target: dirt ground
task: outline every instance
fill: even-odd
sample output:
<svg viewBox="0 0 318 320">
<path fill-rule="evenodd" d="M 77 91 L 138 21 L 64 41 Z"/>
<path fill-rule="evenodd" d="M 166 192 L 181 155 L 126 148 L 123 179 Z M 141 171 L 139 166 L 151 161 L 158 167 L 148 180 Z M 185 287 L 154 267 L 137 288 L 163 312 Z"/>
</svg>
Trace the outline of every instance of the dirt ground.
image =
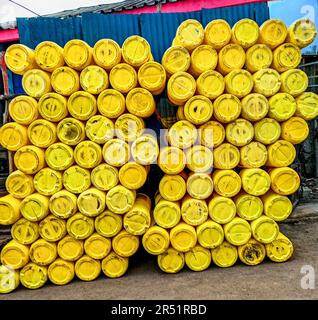
<svg viewBox="0 0 318 320">
<path fill-rule="evenodd" d="M 194 300 L 207 299 L 318 299 L 318 288 L 305 290 L 301 288 L 301 268 L 305 265 L 312 265 L 318 272 L 318 219 L 309 219 L 305 221 L 296 223 L 282 224 L 280 229 L 293 240 L 295 247 L 295 253 L 293 259 L 286 263 L 280 264 L 267 261 L 258 266 L 250 267 L 239 263 L 229 269 L 222 269 L 212 265 L 207 271 L 195 273 L 186 269 L 175 275 L 164 274 L 157 266 L 155 258 L 148 256 L 141 252 L 132 260 L 128 273 L 124 277 L 117 279 L 108 279 L 103 276 L 92 282 L 84 282 L 76 280 L 66 286 L 56 286 L 49 284 L 38 290 L 29 290 L 22 287 L 8 295 L 0 295 L 0 300 L 23 299 L 29 299 L 33 300 L 40 299 L 190 299 Z"/>
</svg>

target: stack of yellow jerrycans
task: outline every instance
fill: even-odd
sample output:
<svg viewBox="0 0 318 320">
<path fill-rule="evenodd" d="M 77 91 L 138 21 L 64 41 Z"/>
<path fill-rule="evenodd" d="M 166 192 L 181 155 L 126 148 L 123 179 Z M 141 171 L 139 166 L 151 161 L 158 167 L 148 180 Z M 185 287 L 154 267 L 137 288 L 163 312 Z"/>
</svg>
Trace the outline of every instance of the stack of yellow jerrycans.
<svg viewBox="0 0 318 320">
<path fill-rule="evenodd" d="M 149 43 L 139 35 L 127 38 L 121 47 L 112 39 L 101 39 L 92 48 L 82 40 L 70 40 L 63 48 L 50 41 L 42 42 L 33 50 L 21 44 L 15 44 L 6 49 L 5 60 L 8 68 L 15 73 L 23 75 L 22 84 L 26 94 L 15 98 L 9 103 L 9 113 L 12 120 L 0 129 L 0 144 L 13 153 L 15 169 L 6 180 L 7 195 L 0 199 L 0 225 L 11 225 L 12 240 L 1 250 L 0 293 L 10 292 L 20 284 L 31 289 L 41 288 L 48 280 L 57 285 L 67 285 L 75 276 L 84 281 L 94 280 L 102 273 L 111 278 L 121 277 L 127 271 L 129 259 L 138 249 L 141 237 L 151 225 L 151 202 L 148 196 L 137 192 L 146 182 L 150 164 L 156 162 L 159 151 L 156 137 L 145 133 L 145 119 L 152 115 L 156 108 L 154 97 L 165 89 L 166 73 L 161 64 L 153 61 Z"/>
<path fill-rule="evenodd" d="M 199 271 L 207 269 L 211 264 L 221 267 L 230 267 L 239 260 L 248 265 L 259 265 L 266 257 L 275 262 L 285 262 L 294 254 L 291 240 L 281 233 L 278 223 L 288 218 L 293 208 L 289 196 L 296 192 L 300 184 L 300 178 L 296 171 L 289 167 L 294 162 L 296 155 L 295 145 L 301 143 L 307 138 L 309 131 L 307 121 L 318 116 L 318 95 L 306 91 L 308 84 L 307 74 L 297 68 L 301 60 L 301 49 L 312 43 L 316 36 L 315 26 L 309 19 L 297 21 L 287 28 L 282 21 L 273 19 L 266 21 L 259 27 L 255 21 L 243 18 L 231 28 L 225 20 L 213 20 L 204 28 L 197 20 L 185 20 L 178 28 L 171 47 L 166 50 L 161 62 L 167 73 L 167 96 L 177 109 L 177 122 L 171 126 L 165 139 L 166 147 L 160 149 L 158 164 L 165 174 L 160 181 L 153 214 L 155 225 L 149 228 L 142 238 L 143 247 L 151 254 L 156 255 L 159 267 L 165 272 L 176 273 L 186 265 L 190 270 Z"/>
</svg>

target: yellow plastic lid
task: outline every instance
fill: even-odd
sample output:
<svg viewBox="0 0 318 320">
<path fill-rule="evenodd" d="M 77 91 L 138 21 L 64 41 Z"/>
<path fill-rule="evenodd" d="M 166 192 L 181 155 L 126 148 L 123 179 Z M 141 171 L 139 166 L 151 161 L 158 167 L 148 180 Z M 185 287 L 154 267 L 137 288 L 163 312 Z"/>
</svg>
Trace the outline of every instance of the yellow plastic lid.
<svg viewBox="0 0 318 320">
<path fill-rule="evenodd" d="M 183 269 L 185 261 L 184 254 L 172 248 L 169 248 L 168 250 L 158 256 L 157 260 L 159 268 L 164 272 L 169 273 L 176 273 Z"/>
<path fill-rule="evenodd" d="M 143 132 L 145 128 L 145 124 L 142 118 L 140 118 L 132 114 L 128 113 L 125 113 L 118 117 L 115 123 L 115 128 L 117 137 L 125 141 L 131 142 L 136 140 Z"/>
<path fill-rule="evenodd" d="M 274 19 L 267 19 L 260 27 L 260 33 L 259 42 L 263 43 L 270 47 L 272 49 L 273 49 L 284 42 L 287 36 L 287 28 L 285 24 L 282 20 Z"/>
<path fill-rule="evenodd" d="M 125 187 L 129 189 L 138 189 L 142 187 L 145 183 L 147 179 L 147 171 L 144 166 L 141 165 L 135 162 L 129 162 L 122 166 L 119 171 L 119 180 L 121 184 Z"/>
<path fill-rule="evenodd" d="M 131 153 L 134 160 L 136 162 L 143 165 L 149 165 L 156 162 L 158 157 L 159 152 L 158 141 L 157 143 L 157 138 L 150 134 L 143 134 L 134 141 L 131 146 Z"/>
<path fill-rule="evenodd" d="M 81 40 L 76 39 L 72 39 L 65 44 L 63 52 L 64 58 L 67 65 L 72 68 L 76 70 L 81 70 L 85 68 L 86 66 L 90 65 L 93 59 L 92 58 L 92 48 L 85 42 Z"/>
<path fill-rule="evenodd" d="M 192 73 L 193 76 L 197 77 L 204 72 L 208 70 L 213 70 L 216 68 L 218 60 L 218 56 L 217 52 L 212 46 L 208 45 L 200 45 L 196 49 L 195 48 L 191 54 L 191 63 L 189 72 Z"/>
<path fill-rule="evenodd" d="M 85 240 L 84 245 L 85 253 L 90 257 L 93 259 L 97 259 L 98 260 L 103 259 L 108 255 L 111 250 L 111 240 L 104 237 L 96 233 L 95 233 Z"/>
<path fill-rule="evenodd" d="M 122 231 L 112 239 L 112 246 L 115 253 L 123 257 L 129 257 L 133 255 L 137 252 L 139 245 L 139 237 L 131 234 L 125 231 Z"/>
<path fill-rule="evenodd" d="M 26 265 L 21 271 L 20 269 L 20 281 L 23 286 L 29 289 L 37 289 L 42 287 L 47 281 L 48 277 L 47 272 L 47 268 L 44 266 L 40 266 L 36 264 L 31 262 Z"/>
<path fill-rule="evenodd" d="M 82 88 L 87 92 L 93 94 L 98 94 L 102 92 L 103 90 L 107 89 L 109 84 L 107 72 L 102 68 L 98 66 L 94 65 L 90 65 L 85 68 L 81 71 L 80 78 L 80 83 Z"/>
<path fill-rule="evenodd" d="M 317 117 L 318 115 L 318 95 L 312 92 L 304 92 L 296 98 L 296 115 L 306 120 L 311 120 Z"/>
<path fill-rule="evenodd" d="M 317 32 L 316 29 L 314 22 L 307 18 L 303 18 L 305 19 L 296 20 L 288 29 L 287 41 L 292 43 L 298 46 L 298 47 L 303 48 L 308 46 L 313 42 L 316 37 Z"/>
<path fill-rule="evenodd" d="M 289 217 L 293 210 L 293 206 L 291 200 L 286 196 L 280 195 L 275 193 L 271 191 L 270 191 L 262 197 L 262 200 L 264 204 L 264 211 L 265 215 L 269 217 L 278 222 L 286 220 Z"/>
<path fill-rule="evenodd" d="M 49 198 L 45 196 L 38 193 L 34 193 L 24 198 L 24 199 L 21 203 L 20 210 L 21 214 L 27 219 L 34 222 L 39 221 L 46 217 L 49 213 Z"/>
<path fill-rule="evenodd" d="M 256 196 L 259 196 L 265 194 L 270 188 L 271 184 L 271 180 L 267 172 L 266 171 L 259 168 L 252 168 L 248 169 L 243 169 L 240 171 L 240 175 L 242 182 L 242 187 L 246 193 Z"/>
<path fill-rule="evenodd" d="M 231 38 L 231 28 L 229 24 L 225 20 L 221 19 L 216 19 L 211 21 L 206 25 L 205 29 L 205 33 L 204 42 L 211 46 L 215 49 L 220 49 L 227 45 L 230 42 Z"/>
<path fill-rule="evenodd" d="M 182 120 L 173 124 L 170 128 L 168 134 L 168 139 L 171 146 L 180 148 L 181 149 L 185 149 L 191 147 L 196 141 L 198 137 L 198 133 L 196 127 L 188 121 L 186 120 Z"/>
<path fill-rule="evenodd" d="M 61 172 L 56 171 L 49 168 L 44 168 L 39 171 L 34 177 L 34 189 L 41 194 L 48 196 L 52 195 L 61 190 L 63 186 L 62 183 L 62 176 Z"/>
<path fill-rule="evenodd" d="M 197 95 L 195 95 L 187 101 L 184 107 L 184 115 L 186 119 L 187 120 L 196 125 L 199 125 L 204 123 L 208 121 L 212 117 L 213 111 L 213 105 L 210 99 L 207 98 L 203 96 Z"/>
<path fill-rule="evenodd" d="M 273 144 L 268 146 L 268 155 L 267 166 L 274 167 L 283 167 L 288 166 L 293 163 L 296 157 L 296 150 L 294 146 L 289 142 L 285 140 L 278 140 Z"/>
<path fill-rule="evenodd" d="M 29 145 L 21 147 L 15 154 L 14 157 L 14 163 L 17 169 L 27 174 L 33 174 L 37 172 L 43 168 L 45 164 L 44 157 L 44 153 L 43 149 L 41 149 L 35 146 Z"/>
<path fill-rule="evenodd" d="M 166 50 L 163 56 L 161 63 L 167 73 L 171 75 L 178 72 L 183 72 L 187 71 L 190 66 L 190 55 L 188 51 L 188 50 L 181 46 L 172 46 Z"/>
<path fill-rule="evenodd" d="M 138 71 L 138 81 L 141 87 L 145 88 L 149 91 L 154 95 L 160 94 L 164 89 L 165 88 L 166 78 L 166 71 L 164 67 L 164 66 L 159 63 L 153 61 L 149 61 L 141 66 Z M 180 71 L 184 71 L 186 70 L 182 70 Z"/>
<path fill-rule="evenodd" d="M 126 272 L 128 268 L 129 260 L 128 258 L 125 258 L 118 255 L 114 252 L 111 252 L 107 257 L 102 260 L 102 270 L 105 275 L 110 278 L 117 278 L 123 276 Z"/>
<path fill-rule="evenodd" d="M 52 87 L 51 86 L 50 78 L 50 74 L 42 70 L 38 69 L 31 69 L 24 74 L 22 80 L 22 86 L 27 95 L 28 95 L 35 98 L 39 98 L 45 94 L 51 91 Z"/>
<path fill-rule="evenodd" d="M 241 187 L 241 179 L 239 175 L 233 170 L 215 170 L 213 173 L 212 177 L 214 185 L 214 188 L 215 192 L 222 196 L 227 197 L 232 197 L 234 196 L 240 191 Z"/>
<path fill-rule="evenodd" d="M 130 190 L 121 185 L 118 185 L 109 190 L 106 196 L 106 203 L 108 208 L 115 213 L 119 214 L 123 214 L 127 212 L 131 209 L 134 204 L 136 198 L 136 194 L 135 190 Z"/>
<path fill-rule="evenodd" d="M 277 237 L 272 243 L 266 244 L 266 251 L 267 257 L 271 260 L 275 262 L 284 262 L 288 260 L 292 257 L 294 250 L 292 242 L 286 236 L 281 233 L 279 233 Z"/>
<path fill-rule="evenodd" d="M 210 249 L 213 249 L 217 247 L 223 243 L 224 238 L 224 234 L 223 229 L 221 225 L 213 221 L 206 221 L 197 227 L 196 231 L 197 233 L 198 242 L 202 247 Z"/>
<path fill-rule="evenodd" d="M 0 266 L 0 292 L 1 294 L 5 294 L 9 293 L 13 291 L 18 287 L 20 282 L 19 279 L 19 271 L 11 270 L 13 269 L 7 266 L 1 265 Z"/>
<path fill-rule="evenodd" d="M 88 92 L 84 91 L 77 91 L 72 94 L 69 98 L 67 104 L 68 110 L 71 116 L 79 120 L 87 120 L 89 119 L 96 114 L 97 110 L 96 102 L 96 98 L 93 95 Z"/>
<path fill-rule="evenodd" d="M 169 98 L 171 102 L 177 105 L 182 105 L 194 95 L 196 90 L 196 84 L 195 80 L 191 74 L 184 72 L 177 72 L 172 75 L 168 81 L 167 88 L 167 93 Z"/>
<path fill-rule="evenodd" d="M 72 281 L 75 275 L 74 268 L 74 264 L 71 262 L 58 258 L 49 266 L 48 271 L 48 276 L 51 282 L 56 285 L 65 285 Z"/>
<path fill-rule="evenodd" d="M 97 106 L 100 113 L 104 116 L 113 119 L 118 117 L 125 112 L 125 98 L 119 91 L 112 89 L 106 89 L 100 93 L 97 99 Z"/>
<path fill-rule="evenodd" d="M 187 164 L 186 164 L 189 169 L 194 172 L 199 172 L 203 173 L 212 171 L 213 163 L 213 155 L 212 151 L 208 148 L 204 146 L 199 145 L 195 145 L 187 150 L 185 154 L 186 154 Z"/>
<path fill-rule="evenodd" d="M 49 207 L 52 214 L 59 218 L 66 219 L 70 217 L 76 213 L 77 211 L 77 203 L 76 205 L 77 198 L 74 194 L 66 190 L 62 190 L 58 192 L 57 192 L 50 198 Z"/>
<path fill-rule="evenodd" d="M 38 224 L 36 223 L 23 218 L 21 218 L 12 226 L 11 231 L 11 235 L 14 239 L 20 243 L 25 245 L 29 245 L 36 241 L 39 237 Z"/>
<path fill-rule="evenodd" d="M 188 196 L 182 201 L 181 209 L 181 213 L 183 221 L 190 225 L 195 226 L 199 225 L 206 221 L 208 217 L 208 207 L 205 201 L 205 200 L 194 199 Z"/>
<path fill-rule="evenodd" d="M 107 70 L 108 70 L 112 69 L 115 65 L 119 64 L 121 60 L 121 49 L 117 42 L 111 39 L 101 39 L 95 43 L 93 50 L 93 55 L 95 63 L 101 67 Z"/>
<path fill-rule="evenodd" d="M 126 99 L 126 105 L 128 112 L 129 112 L 139 117 L 146 118 L 150 117 L 154 112 L 156 107 L 155 101 L 151 93 L 147 90 L 143 88 L 134 88 L 127 94 Z"/>
<path fill-rule="evenodd" d="M 246 193 L 242 193 L 238 195 L 234 199 L 237 210 L 237 213 L 240 218 L 250 221 L 254 220 L 258 218 L 262 215 L 263 211 L 263 204 L 262 200 L 258 197 Z"/>
<path fill-rule="evenodd" d="M 297 172 L 294 170 L 288 167 L 283 167 L 281 168 L 276 168 L 272 169 L 269 173 L 271 181 L 271 187 L 273 191 L 279 194 L 284 195 L 290 195 L 296 192 L 298 189 L 300 185 L 300 178 Z"/>
<path fill-rule="evenodd" d="M 194 49 L 202 43 L 204 39 L 204 30 L 200 22 L 196 20 L 192 19 L 187 19 L 182 22 L 179 26 L 176 33 L 176 37 L 181 45 L 190 51 Z"/>
<path fill-rule="evenodd" d="M 212 260 L 210 251 L 208 249 L 204 248 L 199 245 L 197 245 L 189 251 L 185 253 L 185 262 L 189 269 L 193 271 L 202 271 L 207 269 L 210 265 Z"/>
<path fill-rule="evenodd" d="M 179 203 L 177 202 L 168 201 L 163 199 L 158 202 L 155 207 L 153 212 L 153 216 L 155 221 L 157 225 L 166 229 L 167 229 L 171 228 L 175 226 L 179 223 L 181 216 L 181 212 Z"/>
<path fill-rule="evenodd" d="M 291 117 L 290 119 L 286 121 L 281 124 L 281 138 L 290 142 L 293 144 L 298 144 L 306 140 L 309 134 L 309 128 L 307 122 L 303 119 L 299 117 Z"/>
<path fill-rule="evenodd" d="M 53 42 L 49 41 L 43 41 L 36 46 L 35 51 L 35 59 L 36 63 L 40 68 L 49 72 L 53 72 L 55 69 L 64 65 L 63 48 L 60 47 L 60 46 Z"/>
<path fill-rule="evenodd" d="M 235 204 L 231 198 L 229 198 L 217 195 L 214 194 L 208 204 L 209 215 L 211 219 L 220 224 L 224 224 L 229 222 L 235 217 L 236 213 L 236 208 Z"/>
<path fill-rule="evenodd" d="M 165 174 L 160 181 L 159 186 L 159 190 L 161 195 L 165 200 L 172 201 L 177 201 L 181 199 L 182 199 L 186 192 L 186 183 L 184 179 L 179 175 L 171 175 Z"/>
<path fill-rule="evenodd" d="M 35 67 L 35 62 L 34 51 L 26 46 L 25 45 L 16 43 L 11 45 L 6 49 L 4 58 L 7 66 L 12 72 L 18 74 L 22 75 L 27 71 Z"/>
<path fill-rule="evenodd" d="M 57 247 L 55 243 L 53 242 L 49 242 L 43 239 L 39 239 L 32 244 L 30 248 L 30 259 L 35 263 L 38 265 L 45 266 L 51 264 L 57 257 Z"/>
<path fill-rule="evenodd" d="M 60 240 L 57 247 L 58 255 L 63 259 L 67 261 L 75 261 L 77 260 L 83 255 L 84 251 L 83 241 L 75 239 L 71 236 L 67 235 L 67 236 Z"/>
<path fill-rule="evenodd" d="M 260 264 L 264 260 L 266 256 L 266 252 L 265 247 L 262 243 L 259 242 L 254 239 L 250 239 L 247 243 L 243 245 L 238 247 L 238 253 L 240 261 L 247 265 L 251 265 L 254 266 Z"/>
<path fill-rule="evenodd" d="M 125 62 L 135 67 L 138 67 L 148 61 L 151 54 L 151 49 L 149 44 L 146 40 L 146 39 L 140 36 L 134 35 L 129 37 L 127 37 L 122 46 L 122 57 L 124 61 Z"/>
<path fill-rule="evenodd" d="M 73 149 L 69 146 L 63 143 L 56 143 L 48 147 L 45 153 L 45 159 L 48 166 L 53 169 L 58 170 L 64 170 L 68 168 L 74 163 L 73 154 Z"/>
<path fill-rule="evenodd" d="M 221 244 L 221 245 L 216 248 L 211 250 L 212 258 L 213 263 L 220 267 L 224 268 L 233 266 L 236 262 L 238 258 L 238 254 L 236 246 L 234 246 L 229 243 L 225 241 Z"/>
<path fill-rule="evenodd" d="M 143 235 L 151 225 L 151 220 L 150 211 L 149 209 L 144 207 L 145 206 L 136 205 L 136 202 L 133 207 L 129 212 L 125 214 L 123 221 L 123 223 L 125 230 L 131 234 L 136 235 Z"/>
<path fill-rule="evenodd" d="M 232 28 L 232 42 L 236 43 L 240 45 L 245 49 L 250 47 L 256 43 L 259 37 L 259 28 L 257 24 L 254 20 L 249 19 L 245 18 L 247 19 L 242 19 L 235 23 L 233 27 Z"/>
<path fill-rule="evenodd" d="M 21 199 L 22 199 L 31 194 L 34 192 L 33 178 L 31 175 L 27 175 L 22 172 L 23 171 L 17 170 L 10 173 L 5 182 L 6 190 L 16 198 Z"/>
<path fill-rule="evenodd" d="M 197 236 L 196 231 L 194 227 L 185 223 L 182 222 L 170 230 L 170 240 L 172 247 L 176 250 L 180 252 L 186 252 L 192 249 L 196 244 L 197 240 Z"/>
<path fill-rule="evenodd" d="M 285 92 L 290 94 L 293 96 L 297 96 L 304 92 L 307 89 L 308 85 L 308 78 L 305 72 L 299 69 L 291 69 L 286 71 L 281 74 L 281 92 Z"/>
<path fill-rule="evenodd" d="M 264 118 L 254 124 L 254 139 L 257 141 L 262 143 L 266 145 L 271 144 L 278 140 L 281 134 L 281 127 L 279 123 L 275 120 L 270 118 Z"/>
<path fill-rule="evenodd" d="M 259 142 L 257 142 L 253 141 L 247 145 L 240 148 L 240 165 L 244 168 L 258 168 L 264 166 L 267 160 L 267 150 L 265 146 Z"/>
<path fill-rule="evenodd" d="M 86 255 L 80 258 L 80 259 L 76 261 L 75 266 L 75 273 L 78 278 L 84 281 L 92 281 L 96 279 L 100 274 L 101 270 L 102 270 L 100 261 L 98 260 L 93 259 Z"/>
<path fill-rule="evenodd" d="M 224 75 L 230 72 L 235 69 L 241 69 L 244 67 L 246 56 L 244 50 L 240 45 L 231 43 L 226 45 L 219 51 L 218 64 L 217 70 L 223 74 Z"/>
<path fill-rule="evenodd" d="M 110 165 L 103 163 L 98 166 L 92 170 L 91 175 L 91 180 L 93 185 L 98 189 L 103 191 L 107 191 L 109 190 L 118 184 L 119 180 L 118 175 L 118 169 Z"/>
<path fill-rule="evenodd" d="M 100 164 L 102 160 L 102 151 L 101 146 L 94 142 L 90 141 L 82 141 L 75 147 L 74 152 L 74 158 L 77 164 L 83 168 L 93 168 Z"/>
<path fill-rule="evenodd" d="M 252 121 L 258 121 L 262 119 L 267 115 L 269 108 L 269 106 L 268 101 L 266 97 L 260 94 L 256 93 L 251 93 L 245 97 L 241 100 L 242 106 L 242 112 L 241 116 L 247 120 Z"/>
<path fill-rule="evenodd" d="M 112 139 L 108 141 L 107 141 L 103 147 L 102 152 L 105 162 L 110 165 L 117 167 L 120 167 L 126 163 L 127 163 L 130 157 L 130 153 L 129 146 L 126 142 L 120 139 Z"/>
<path fill-rule="evenodd" d="M 92 141 L 99 144 L 103 144 L 114 137 L 114 125 L 113 121 L 101 115 L 94 115 L 96 116 L 89 117 L 91 118 L 87 121 L 85 126 L 86 136 Z"/>
<path fill-rule="evenodd" d="M 54 92 L 51 92 L 44 95 L 39 99 L 38 106 L 38 110 L 41 116 L 45 119 L 52 122 L 58 122 L 65 118 L 68 115 L 67 102 L 66 98 L 63 96 Z"/>
<path fill-rule="evenodd" d="M 69 235 L 76 239 L 82 240 L 87 238 L 94 233 L 94 219 L 86 216 L 80 213 L 78 213 L 70 217 L 67 221 L 67 231 Z"/>
<path fill-rule="evenodd" d="M 99 190 L 96 188 L 89 188 L 89 189 L 83 192 L 78 196 L 77 201 L 77 206 L 80 212 L 85 215 L 90 217 L 94 217 L 100 214 L 105 210 L 106 202 L 106 195 L 104 191 Z"/>
<path fill-rule="evenodd" d="M 113 67 L 109 75 L 109 80 L 112 87 L 114 89 L 122 93 L 127 93 L 131 90 L 137 86 L 137 74 L 134 68 L 128 64 L 124 63 L 120 63 Z"/>
<path fill-rule="evenodd" d="M 301 61 L 301 50 L 295 45 L 291 43 L 284 43 L 275 49 L 273 53 L 273 68 L 275 69 L 279 72 L 283 72 L 287 70 L 297 68 Z"/>
<path fill-rule="evenodd" d="M 296 110 L 296 102 L 294 98 L 294 97 L 287 93 L 277 93 L 269 99 L 269 111 L 268 116 L 278 121 L 283 121 L 287 120 L 293 116 Z"/>
<path fill-rule="evenodd" d="M 225 76 L 225 84 L 226 92 L 232 94 L 233 94 L 239 98 L 242 98 L 249 94 L 252 91 L 254 83 L 253 82 L 253 78 L 251 74 L 246 70 L 232 70 L 230 73 Z"/>
<path fill-rule="evenodd" d="M 29 141 L 28 139 L 27 132 L 27 128 L 24 126 L 14 122 L 10 122 L 3 125 L 0 129 L 0 144 L 5 148 L 11 151 L 16 151 L 20 149 L 22 147 L 27 145 Z"/>
<path fill-rule="evenodd" d="M 77 144 L 85 139 L 85 128 L 83 122 L 73 118 L 66 118 L 59 122 L 59 123 L 57 127 L 57 134 L 60 141 L 65 144 L 73 146 L 77 145 Z"/>
<path fill-rule="evenodd" d="M 260 242 L 265 244 L 273 242 L 276 238 L 278 236 L 279 230 L 278 224 L 272 219 L 267 216 L 264 215 L 255 220 L 251 222 L 251 228 L 253 236 L 256 240 Z"/>
<path fill-rule="evenodd" d="M 157 226 L 152 226 L 152 227 L 148 229 L 142 238 L 142 243 L 145 250 L 149 253 L 153 255 L 158 255 L 162 254 L 167 250 L 168 250 L 170 242 L 169 235 L 168 231 L 165 229 L 161 227 Z"/>
<path fill-rule="evenodd" d="M 50 122 L 46 120 L 41 119 L 33 121 L 29 126 L 28 129 L 28 136 L 31 143 L 36 146 L 42 148 L 47 148 L 57 140 L 56 131 L 56 125 L 51 122 Z"/>
<path fill-rule="evenodd" d="M 23 125 L 28 125 L 38 118 L 38 110 L 37 101 L 33 98 L 29 96 L 23 95 L 16 97 L 10 101 L 8 109 L 11 118 L 16 122 Z"/>
<path fill-rule="evenodd" d="M 255 44 L 246 51 L 246 67 L 249 72 L 253 73 L 262 69 L 268 68 L 272 65 L 273 55 L 271 50 L 267 45 L 263 44 Z"/>
<path fill-rule="evenodd" d="M 51 242 L 55 242 L 61 240 L 66 234 L 66 222 L 63 220 L 56 217 L 52 215 L 49 215 L 39 223 L 39 232 L 41 237 L 46 240 Z"/>
<path fill-rule="evenodd" d="M 86 190 L 90 187 L 91 182 L 90 178 L 90 174 L 89 170 L 82 168 L 78 166 L 71 166 L 71 167 L 65 170 L 63 174 L 63 184 L 66 190 L 73 193 L 78 194 Z"/>
<path fill-rule="evenodd" d="M 112 237 L 118 234 L 122 229 L 122 216 L 114 213 L 108 210 L 105 211 L 105 212 L 96 217 L 95 222 L 95 228 L 97 232 L 101 235 L 105 237 Z"/>
<path fill-rule="evenodd" d="M 253 74 L 254 86 L 254 92 L 262 94 L 267 97 L 271 96 L 275 94 L 280 90 L 281 86 L 281 81 L 279 73 L 276 70 L 268 68 L 266 69 L 262 69 L 258 71 Z"/>
<path fill-rule="evenodd" d="M 226 240 L 230 243 L 236 246 L 238 246 L 243 245 L 247 243 L 251 237 L 252 233 L 250 225 L 247 221 L 241 218 L 237 217 L 233 219 L 228 223 L 224 225 L 224 232 Z"/>
<path fill-rule="evenodd" d="M 29 259 L 29 247 L 25 245 L 21 244 L 15 240 L 12 240 L 6 244 L 2 249 L 1 254 L 1 263 L 4 265 L 13 269 L 18 269 L 22 268 L 28 263 Z"/>
<path fill-rule="evenodd" d="M 180 149 L 176 147 L 172 147 L 168 146 L 167 147 L 161 148 L 160 151 L 158 159 L 158 164 L 161 170 L 166 173 L 169 174 L 177 174 L 184 170 L 186 160 L 184 152 Z"/>
<path fill-rule="evenodd" d="M 80 87 L 79 76 L 77 72 L 71 68 L 67 67 L 61 67 L 54 70 L 51 76 L 51 83 L 53 88 L 55 92 L 64 96 L 69 96 L 73 93 L 80 90 Z"/>
<path fill-rule="evenodd" d="M 198 78 L 196 82 L 197 86 L 197 91 L 199 94 L 204 96 L 210 99 L 214 99 L 218 97 L 224 92 L 225 84 L 223 76 L 218 72 L 214 70 L 210 70 L 203 72 Z"/>
<path fill-rule="evenodd" d="M 196 173 L 189 175 L 189 176 L 187 180 L 187 191 L 190 196 L 196 199 L 206 199 L 212 194 L 213 190 L 213 182 L 211 176 L 205 173 Z"/>
<path fill-rule="evenodd" d="M 234 121 L 226 126 L 226 137 L 227 141 L 236 146 L 243 146 L 251 142 L 254 136 L 254 129 L 252 124 L 248 121 L 244 119 L 239 118 Z"/>
<path fill-rule="evenodd" d="M 214 102 L 214 111 L 213 115 L 219 122 L 226 123 L 231 122 L 238 118 L 241 112 L 241 105 L 240 101 L 235 95 L 229 94 L 221 94 Z M 224 138 L 225 136 L 225 131 L 224 133 Z"/>
<path fill-rule="evenodd" d="M 10 194 L 7 195 L 2 197 L 0 197 L 0 225 L 10 225 L 16 222 L 21 216 L 20 212 L 21 200 L 15 198 Z"/>
<path fill-rule="evenodd" d="M 222 144 L 213 150 L 213 164 L 214 168 L 221 169 L 231 169 L 235 168 L 238 164 L 240 160 L 240 153 L 238 148 L 229 143 L 222 143 Z"/>
<path fill-rule="evenodd" d="M 199 127 L 199 132 L 201 143 L 201 145 L 205 146 L 209 148 L 215 148 L 219 146 L 224 141 L 225 137 L 225 130 L 222 124 L 216 121 L 208 121 L 208 122 Z"/>
</svg>

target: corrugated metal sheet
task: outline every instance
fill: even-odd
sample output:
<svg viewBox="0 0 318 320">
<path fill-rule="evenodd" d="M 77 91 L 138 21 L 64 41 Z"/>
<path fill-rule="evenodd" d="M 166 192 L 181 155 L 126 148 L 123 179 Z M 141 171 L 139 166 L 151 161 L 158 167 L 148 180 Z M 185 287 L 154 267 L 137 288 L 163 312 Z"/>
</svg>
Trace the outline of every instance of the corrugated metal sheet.
<svg viewBox="0 0 318 320">
<path fill-rule="evenodd" d="M 64 46 L 66 42 L 72 39 L 83 39 L 81 18 L 79 17 L 63 18 L 65 19 L 57 18 L 42 18 L 18 18 L 17 21 L 20 37 L 20 42 L 30 47 L 31 48 L 35 48 L 37 44 L 41 42 L 41 41 L 50 40 L 55 42 L 61 46 Z"/>
<path fill-rule="evenodd" d="M 269 11 L 268 7 L 267 2 L 260 2 L 258 3 L 254 3 L 242 5 L 211 9 L 202 9 L 202 22 L 205 27 L 211 20 L 218 19 L 224 19 L 232 26 L 239 20 L 245 18 L 249 18 L 254 19 L 260 26 L 265 20 L 269 19 Z"/>
<path fill-rule="evenodd" d="M 100 39 L 105 38 L 110 38 L 116 41 L 121 45 L 128 36 L 135 35 L 141 35 L 138 15 L 117 15 L 107 14 L 105 15 L 101 14 L 87 13 L 82 15 L 82 21 L 83 39 L 92 46 Z"/>
<path fill-rule="evenodd" d="M 201 10 L 196 12 L 172 13 L 168 13 L 160 14 L 162 13 L 150 14 L 142 14 L 140 17 L 141 33 L 144 38 L 150 43 L 152 49 L 152 53 L 156 61 L 161 61 L 162 56 L 165 50 L 170 46 L 175 35 L 177 29 L 181 22 L 187 19 L 196 19 L 201 22 Z"/>
</svg>

